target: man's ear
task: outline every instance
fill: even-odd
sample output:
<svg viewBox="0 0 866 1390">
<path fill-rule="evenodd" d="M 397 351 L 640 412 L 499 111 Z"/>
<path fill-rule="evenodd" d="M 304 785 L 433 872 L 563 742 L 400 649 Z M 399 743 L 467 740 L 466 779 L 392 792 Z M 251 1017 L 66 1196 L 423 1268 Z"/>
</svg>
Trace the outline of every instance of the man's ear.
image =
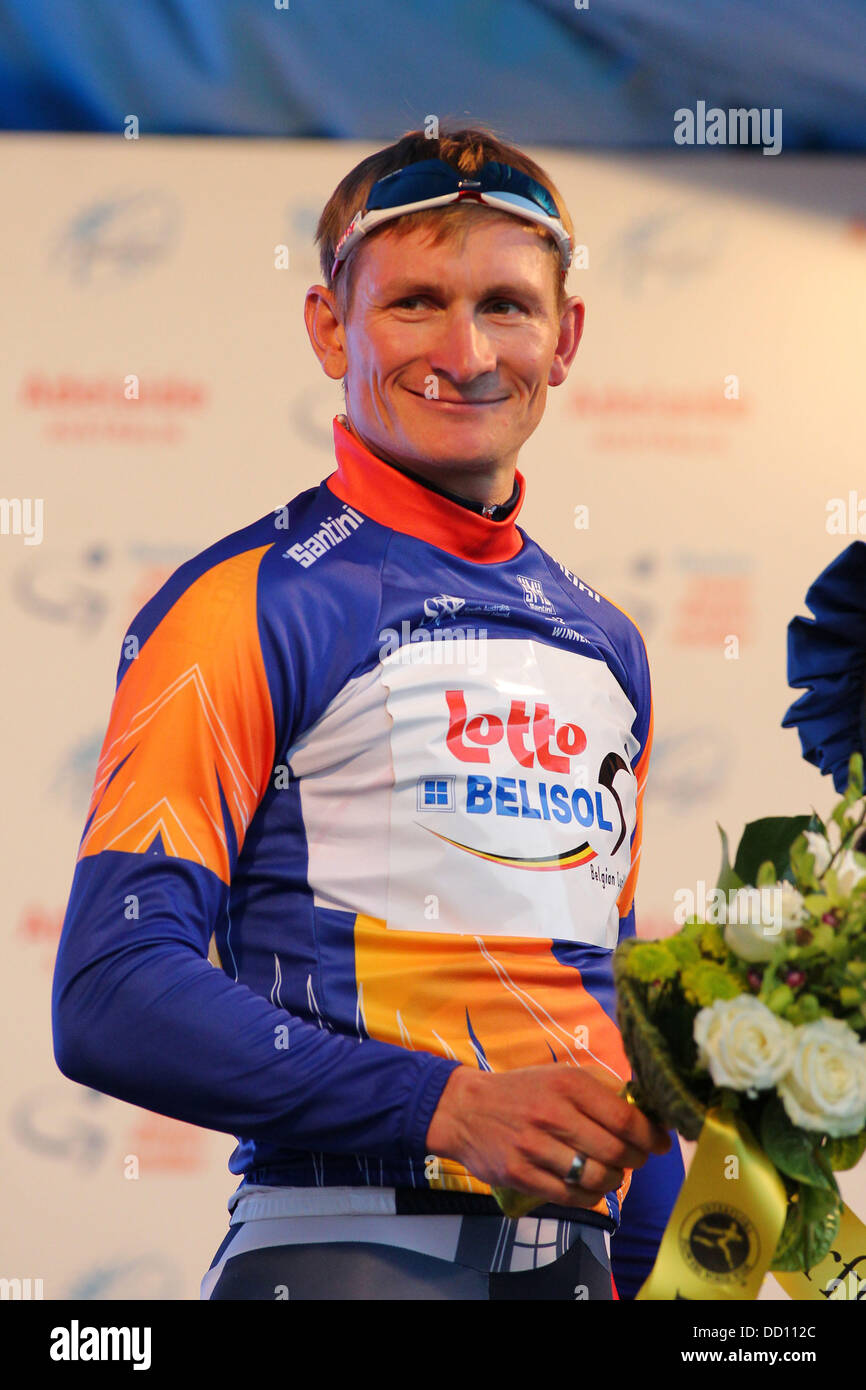
<svg viewBox="0 0 866 1390">
<path fill-rule="evenodd" d="M 305 297 L 304 310 L 304 319 L 311 345 L 326 375 L 336 380 L 345 377 L 347 365 L 344 330 L 339 314 L 334 293 L 321 284 L 309 288 Z"/>
<path fill-rule="evenodd" d="M 583 332 L 585 317 L 585 304 L 579 296 L 573 296 L 567 301 L 560 319 L 560 332 L 555 355 L 548 379 L 548 385 L 557 386 L 566 380 L 569 370 L 577 351 Z"/>
</svg>

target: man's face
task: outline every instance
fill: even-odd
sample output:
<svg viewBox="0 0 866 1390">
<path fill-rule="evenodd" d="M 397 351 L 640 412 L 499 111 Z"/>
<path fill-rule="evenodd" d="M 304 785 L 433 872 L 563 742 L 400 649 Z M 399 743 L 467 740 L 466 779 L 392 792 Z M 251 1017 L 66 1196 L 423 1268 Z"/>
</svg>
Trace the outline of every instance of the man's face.
<svg viewBox="0 0 866 1390">
<path fill-rule="evenodd" d="M 354 429 L 376 454 L 409 467 L 416 461 L 481 471 L 516 463 L 518 450 L 538 425 L 545 408 L 547 387 L 564 381 L 579 340 L 583 319 L 582 301 L 571 298 L 560 318 L 549 249 L 538 235 L 514 217 L 486 213 L 468 223 L 463 241 L 431 243 L 429 228 L 384 229 L 358 248 L 353 269 L 353 298 L 347 322 L 334 326 L 329 375 L 345 376 L 347 414 Z"/>
</svg>

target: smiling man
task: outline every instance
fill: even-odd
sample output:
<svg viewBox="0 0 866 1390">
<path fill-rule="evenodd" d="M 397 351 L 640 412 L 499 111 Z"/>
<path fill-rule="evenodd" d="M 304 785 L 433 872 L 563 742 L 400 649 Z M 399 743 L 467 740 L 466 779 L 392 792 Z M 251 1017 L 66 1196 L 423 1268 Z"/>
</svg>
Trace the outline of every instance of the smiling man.
<svg viewBox="0 0 866 1390">
<path fill-rule="evenodd" d="M 451 236 L 432 243 L 424 213 L 406 214 L 403 225 L 383 227 L 374 238 L 359 245 L 343 275 L 352 274 L 352 287 L 342 295 L 315 286 L 307 296 L 306 319 L 311 341 L 326 373 L 345 382 L 349 429 L 380 457 L 477 502 L 498 505 L 510 500 L 519 450 L 538 425 L 545 407 L 547 388 L 565 381 L 583 329 L 583 305 L 579 298 L 566 299 L 562 290 L 561 261 L 554 244 L 536 232 L 538 225 L 463 200 L 433 214 Z M 342 302 L 351 296 L 351 312 L 347 318 Z"/>
<path fill-rule="evenodd" d="M 336 469 L 321 484 L 186 563 L 135 619 L 128 634 L 59 951 L 54 990 L 55 1056 L 66 1075 L 134 1103 L 236 1135 L 231 1227 L 201 1285 L 204 1299 L 610 1299 L 610 1244 L 633 1170 L 670 1152 L 670 1138 L 619 1094 L 630 1073 L 615 1020 L 611 959 L 617 941 L 633 932 L 643 793 L 652 738 L 652 705 L 645 645 L 630 618 L 515 526 L 526 488 L 517 455 L 543 416 L 548 387 L 564 383 L 580 341 L 584 306 L 564 288 L 572 247 L 571 219 L 549 178 L 530 158 L 484 131 L 458 130 L 433 142 L 415 131 L 353 168 L 328 201 L 317 232 L 324 280 L 306 295 L 306 330 L 324 372 L 344 386 L 345 413 L 334 418 Z M 492 1190 L 522 1193 L 529 1215 L 504 1217 Z M 673 1193 L 651 1228 L 661 1233 Z"/>
</svg>

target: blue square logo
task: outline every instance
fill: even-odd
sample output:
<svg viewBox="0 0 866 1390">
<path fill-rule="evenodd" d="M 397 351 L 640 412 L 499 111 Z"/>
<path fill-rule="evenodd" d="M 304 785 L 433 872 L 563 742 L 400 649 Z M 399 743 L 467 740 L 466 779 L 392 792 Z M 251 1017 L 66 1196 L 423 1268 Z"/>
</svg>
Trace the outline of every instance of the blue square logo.
<svg viewBox="0 0 866 1390">
<path fill-rule="evenodd" d="M 447 776 L 427 776 L 419 778 L 417 785 L 417 806 L 419 811 L 440 811 L 453 812 L 455 808 L 455 775 Z"/>
</svg>

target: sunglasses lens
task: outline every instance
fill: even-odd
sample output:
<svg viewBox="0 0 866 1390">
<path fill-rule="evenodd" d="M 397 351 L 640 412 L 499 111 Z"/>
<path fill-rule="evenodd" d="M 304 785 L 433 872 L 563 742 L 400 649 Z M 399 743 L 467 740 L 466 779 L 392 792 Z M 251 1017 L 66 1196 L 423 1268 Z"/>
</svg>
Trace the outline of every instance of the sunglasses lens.
<svg viewBox="0 0 866 1390">
<path fill-rule="evenodd" d="M 372 187 L 366 205 L 367 211 L 391 208 L 456 191 L 460 175 L 443 161 L 429 160 L 418 162 L 385 176 Z"/>
<path fill-rule="evenodd" d="M 372 187 L 366 205 L 368 211 L 386 209 L 405 205 L 457 191 L 461 178 L 468 178 L 442 160 L 433 159 L 417 162 L 385 176 Z M 558 217 L 559 213 L 551 196 L 543 186 L 529 176 L 498 161 L 489 161 L 471 178 L 481 191 L 511 193 L 528 199 L 550 216 Z"/>
<path fill-rule="evenodd" d="M 511 193 L 528 199 L 552 217 L 559 218 L 559 212 L 551 196 L 543 186 L 528 175 L 500 162 L 490 161 L 482 169 L 479 176 L 482 180 L 485 191 Z"/>
</svg>

